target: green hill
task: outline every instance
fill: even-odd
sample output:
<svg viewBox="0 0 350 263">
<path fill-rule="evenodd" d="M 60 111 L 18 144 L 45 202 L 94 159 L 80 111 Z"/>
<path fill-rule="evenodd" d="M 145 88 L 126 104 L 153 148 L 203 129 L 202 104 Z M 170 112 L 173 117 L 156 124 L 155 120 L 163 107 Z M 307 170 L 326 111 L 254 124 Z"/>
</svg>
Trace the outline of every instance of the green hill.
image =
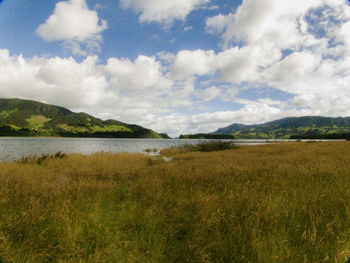
<svg viewBox="0 0 350 263">
<path fill-rule="evenodd" d="M 30 100 L 14 99 L 0 99 L 0 136 L 52 136 L 75 137 L 96 137 L 119 138 L 162 138 L 167 136 L 164 134 L 159 134 L 152 130 L 141 127 L 142 126 L 128 124 L 114 120 L 110 120 L 104 121 L 85 113 L 75 113 L 65 108 L 46 104 Z"/>
<path fill-rule="evenodd" d="M 350 138 L 350 117 L 341 118 L 343 117 L 336 118 L 316 116 L 307 116 L 303 117 L 291 117 L 256 125 L 233 124 L 227 127 L 219 129 L 211 134 L 229 134 L 238 139 L 249 139 L 247 138 L 256 139 L 269 139 L 274 138 L 287 139 L 291 138 L 296 139 L 346 139 Z"/>
</svg>

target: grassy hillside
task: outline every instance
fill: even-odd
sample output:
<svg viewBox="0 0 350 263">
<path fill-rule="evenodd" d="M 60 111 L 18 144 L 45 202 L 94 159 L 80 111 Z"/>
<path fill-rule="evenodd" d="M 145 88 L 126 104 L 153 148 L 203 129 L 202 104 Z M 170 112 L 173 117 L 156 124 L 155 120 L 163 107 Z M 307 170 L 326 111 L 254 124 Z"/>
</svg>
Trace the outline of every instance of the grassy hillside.
<svg viewBox="0 0 350 263">
<path fill-rule="evenodd" d="M 310 138 L 308 139 L 316 138 L 325 139 L 346 138 L 350 138 L 350 117 L 342 118 L 334 118 L 314 116 L 308 116 L 304 117 L 295 117 L 287 118 L 265 123 L 266 124 L 253 125 L 233 124 L 227 127 L 219 129 L 212 134 L 228 134 L 232 135 L 236 138 L 262 138 L 260 139 L 279 138 L 285 139 L 294 138 Z"/>
<path fill-rule="evenodd" d="M 129 262 L 170 262 L 238 262 L 284 263 L 295 262 L 324 262 L 345 263 L 350 255 L 350 148 L 348 142 L 333 143 L 292 143 L 242 147 L 235 149 L 208 153 L 181 151 L 164 151 L 174 157 L 172 161 L 167 162 L 160 158 L 136 154 L 111 154 L 101 153 L 90 156 L 74 155 L 27 160 L 22 163 L 0 163 L 0 262 L 6 263 L 15 262 Z"/>
<path fill-rule="evenodd" d="M 163 136 L 153 131 L 137 125 L 132 125 L 113 120 L 104 121 L 94 117 L 85 113 L 75 113 L 62 107 L 50 105 L 34 101 L 17 99 L 0 99 L 0 136 L 58 136 L 81 137 L 105 137 L 128 138 L 162 138 Z"/>
</svg>

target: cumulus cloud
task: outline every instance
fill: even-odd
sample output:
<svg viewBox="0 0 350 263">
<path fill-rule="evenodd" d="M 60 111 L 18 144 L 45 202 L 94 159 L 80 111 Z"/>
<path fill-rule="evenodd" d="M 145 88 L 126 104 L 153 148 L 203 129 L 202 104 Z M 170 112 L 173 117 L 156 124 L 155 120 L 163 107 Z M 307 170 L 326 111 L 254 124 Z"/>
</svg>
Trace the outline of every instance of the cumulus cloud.
<svg viewBox="0 0 350 263">
<path fill-rule="evenodd" d="M 299 28 L 299 19 L 304 16 L 309 9 L 316 7 L 320 5 L 320 0 L 312 0 L 306 1 L 302 0 L 290 1 L 263 0 L 259 1 L 248 0 L 243 2 L 241 6 L 233 13 L 226 15 L 220 14 L 207 20 L 207 31 L 212 32 L 221 33 L 226 48 L 235 41 L 242 41 L 249 45 L 268 45 L 279 48 L 292 48 L 297 49 L 305 40 L 305 36 L 302 35 Z"/>
<path fill-rule="evenodd" d="M 35 57 L 31 59 L 26 59 L 21 56 L 11 56 L 8 50 L 0 50 L 0 97 L 14 97 L 32 99 L 60 105 L 68 107 L 76 110 L 82 108 L 86 109 L 92 106 L 102 105 L 112 98 L 117 99 L 116 95 L 109 91 L 107 80 L 101 68 L 96 65 L 97 57 L 88 57 L 80 63 L 72 58 L 61 58 L 57 57 L 51 58 L 41 58 Z"/>
<path fill-rule="evenodd" d="M 192 11 L 211 1 L 209 0 L 178 0 L 174 1 L 154 0 L 120 0 L 120 2 L 124 8 L 130 8 L 134 10 L 137 14 L 140 14 L 139 19 L 140 23 L 147 22 L 155 22 L 160 23 L 166 26 L 171 25 L 174 20 L 185 20 L 188 14 Z"/>
<path fill-rule="evenodd" d="M 211 131 L 235 122 L 248 123 L 260 123 L 288 116 L 318 115 L 333 116 L 350 116 L 348 105 L 350 98 L 350 90 L 347 85 L 350 81 L 350 60 L 349 56 L 350 46 L 349 34 L 350 10 L 342 0 L 302 1 L 300 0 L 286 3 L 275 0 L 264 0 L 260 1 L 246 0 L 236 11 L 226 15 L 221 14 L 207 20 L 207 32 L 221 35 L 223 43 L 221 53 L 210 50 L 183 50 L 175 54 L 163 53 L 161 57 L 166 57 L 169 64 L 169 76 L 173 81 L 187 87 L 182 93 L 192 94 L 202 102 L 218 98 L 224 101 L 233 101 L 242 105 L 242 110 L 206 113 L 196 115 L 175 113 L 155 119 L 144 122 L 163 131 L 168 123 L 176 123 L 182 133 Z M 250 88 L 272 87 L 292 95 L 293 99 L 286 101 L 275 100 L 267 97 L 258 98 L 254 101 L 239 99 L 239 90 Z M 211 86 L 198 90 L 197 86 L 224 82 L 229 87 Z M 202 77 L 207 80 L 201 82 Z"/>
<path fill-rule="evenodd" d="M 21 55 L 11 55 L 7 49 L 1 49 L 0 54 L 0 97 L 31 99 L 66 107 L 74 111 L 83 111 L 105 119 L 110 118 L 116 119 L 130 123 L 136 123 L 142 125 L 148 125 L 147 120 L 150 116 L 159 116 L 171 113 L 174 108 L 183 107 L 189 108 L 192 104 L 191 97 L 195 92 L 192 81 L 178 86 L 168 77 L 161 64 L 155 57 L 140 56 L 134 60 L 112 58 L 104 65 L 97 65 L 97 56 L 89 56 L 80 63 L 73 58 L 41 57 L 25 58 Z"/>
<path fill-rule="evenodd" d="M 182 134 L 212 132 L 216 130 L 220 127 L 225 127 L 233 123 L 253 124 L 262 123 L 272 120 L 290 116 L 303 116 L 312 114 L 312 110 L 302 110 L 298 111 L 294 110 L 282 110 L 278 107 L 276 107 L 263 103 L 254 102 L 246 105 L 241 109 L 236 111 L 218 111 L 210 113 L 203 113 L 190 115 L 175 113 L 164 116 L 160 116 L 156 118 L 149 118 L 144 120 L 144 124 L 157 130 L 166 130 L 170 135 L 175 136 Z"/>
<path fill-rule="evenodd" d="M 152 88 L 167 91 L 171 86 L 171 82 L 167 81 L 162 72 L 162 67 L 160 62 L 156 61 L 155 57 L 149 57 L 140 55 L 134 62 L 128 59 L 124 59 L 110 58 L 107 63 L 105 70 L 109 75 L 111 80 L 111 84 L 116 88 L 120 90 L 135 90 L 140 93 L 143 90 Z"/>
<path fill-rule="evenodd" d="M 281 59 L 282 53 L 278 50 L 270 50 L 263 47 L 255 46 L 247 46 L 242 48 L 236 47 L 230 48 L 221 52 L 216 53 L 212 50 L 205 51 L 203 50 L 183 50 L 177 53 L 173 59 L 173 63 L 170 68 L 170 74 L 173 79 L 185 79 L 189 77 L 209 75 L 215 76 L 216 73 L 219 73 L 219 79 L 223 81 L 235 83 L 250 82 L 259 79 L 261 69 L 266 68 Z"/>
<path fill-rule="evenodd" d="M 261 123 L 288 116 L 320 115 L 331 116 L 350 116 L 350 84 L 350 8 L 341 0 L 298 0 L 291 2 L 275 0 L 244 0 L 239 8 L 228 14 L 220 14 L 207 20 L 206 27 L 208 32 L 219 35 L 222 40 L 222 51 L 206 50 L 181 50 L 176 53 L 160 52 L 153 56 L 140 55 L 134 60 L 126 58 L 110 58 L 106 64 L 99 65 L 95 56 L 89 56 L 80 63 L 72 58 L 49 58 L 37 57 L 26 59 L 21 56 L 10 55 L 8 50 L 0 50 L 0 96 L 30 98 L 85 111 L 104 118 L 113 118 L 142 125 L 175 136 L 181 133 L 210 132 L 233 123 Z M 133 9 L 140 14 L 140 22 L 157 22 L 170 25 L 175 19 L 185 19 L 188 13 L 208 1 L 163 1 L 121 0 L 124 7 Z M 263 92 L 250 99 L 240 97 L 242 92 L 253 88 L 257 90 L 271 88 L 289 96 L 287 100 L 267 95 Z M 209 107 L 220 100 L 226 105 L 235 104 L 236 110 L 216 111 Z M 94 25 L 98 28 L 92 35 L 100 35 L 103 27 L 96 14 Z M 67 34 L 65 39 L 62 35 L 53 40 L 67 40 L 81 37 Z M 67 4 L 84 6 L 85 1 L 62 2 Z M 81 41 L 88 41 L 91 34 L 86 33 Z M 75 42 L 80 45 L 80 40 Z"/>
<path fill-rule="evenodd" d="M 214 63 L 215 55 L 214 51 L 208 51 L 198 50 L 192 51 L 186 50 L 182 50 L 177 54 L 174 62 L 171 67 L 171 72 L 172 76 L 176 79 L 182 79 L 194 75 L 202 75 L 211 73 L 215 67 Z"/>
<path fill-rule="evenodd" d="M 195 94 L 196 96 L 197 97 L 203 100 L 204 102 L 208 102 L 215 99 L 216 98 L 222 93 L 221 89 L 218 88 L 214 86 L 201 90 L 196 90 Z"/>
<path fill-rule="evenodd" d="M 235 84 L 245 82 L 245 86 L 270 86 L 296 96 L 291 106 L 306 107 L 313 110 L 309 114 L 340 115 L 346 115 L 350 113 L 345 107 L 349 92 L 348 85 L 350 73 L 349 67 L 350 37 L 350 10 L 343 0 L 314 0 L 306 1 L 300 0 L 287 2 L 274 0 L 264 0 L 260 1 L 246 0 L 233 12 L 225 15 L 221 14 L 207 19 L 206 26 L 208 33 L 221 35 L 223 51 L 217 54 L 214 60 L 216 65 L 212 70 L 218 70 L 221 74 L 221 79 Z M 331 105 L 337 105 L 335 111 Z"/>
<path fill-rule="evenodd" d="M 41 24 L 37 29 L 37 34 L 46 41 L 62 41 L 64 45 L 72 50 L 73 54 L 86 55 L 93 51 L 99 51 L 100 47 L 99 45 L 102 40 L 101 32 L 107 28 L 107 23 L 104 19 L 100 20 L 96 11 L 90 10 L 84 0 L 71 0 L 67 1 L 58 2 L 53 13 L 44 24 Z M 85 48 L 81 48 L 83 44 Z"/>
</svg>

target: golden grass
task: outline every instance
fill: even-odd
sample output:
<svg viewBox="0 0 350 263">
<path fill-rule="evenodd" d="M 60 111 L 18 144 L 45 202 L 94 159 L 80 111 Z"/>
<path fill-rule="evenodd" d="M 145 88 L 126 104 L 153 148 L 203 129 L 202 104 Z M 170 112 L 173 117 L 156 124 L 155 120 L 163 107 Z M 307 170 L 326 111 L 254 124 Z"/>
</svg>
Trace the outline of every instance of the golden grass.
<svg viewBox="0 0 350 263">
<path fill-rule="evenodd" d="M 167 163 L 161 158 L 135 154 L 114 154 L 100 153 L 87 156 L 74 154 L 60 158 L 47 158 L 41 162 L 15 163 L 0 163 L 0 262 L 204 262 L 345 262 L 350 255 L 350 143 L 346 142 L 331 143 L 291 143 L 243 147 L 237 149 L 206 153 L 199 152 L 181 153 L 173 152 L 173 160 Z"/>
</svg>

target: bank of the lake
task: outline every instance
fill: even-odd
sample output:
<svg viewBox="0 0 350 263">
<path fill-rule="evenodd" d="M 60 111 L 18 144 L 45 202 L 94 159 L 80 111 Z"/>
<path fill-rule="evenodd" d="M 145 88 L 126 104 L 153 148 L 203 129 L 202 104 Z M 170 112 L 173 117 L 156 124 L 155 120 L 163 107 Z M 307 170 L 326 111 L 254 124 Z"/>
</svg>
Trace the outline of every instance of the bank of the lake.
<svg viewBox="0 0 350 263">
<path fill-rule="evenodd" d="M 285 143 L 246 147 L 206 153 L 200 152 L 177 153 L 172 151 L 166 153 L 174 155 L 170 163 L 161 158 L 139 154 L 121 153 L 117 154 L 99 153 L 88 156 L 77 154 L 47 158 L 39 162 L 33 159 L 22 163 L 0 162 L 0 262 L 279 262 L 345 262 L 350 255 L 350 212 L 350 142 L 322 142 L 318 143 Z"/>
</svg>

